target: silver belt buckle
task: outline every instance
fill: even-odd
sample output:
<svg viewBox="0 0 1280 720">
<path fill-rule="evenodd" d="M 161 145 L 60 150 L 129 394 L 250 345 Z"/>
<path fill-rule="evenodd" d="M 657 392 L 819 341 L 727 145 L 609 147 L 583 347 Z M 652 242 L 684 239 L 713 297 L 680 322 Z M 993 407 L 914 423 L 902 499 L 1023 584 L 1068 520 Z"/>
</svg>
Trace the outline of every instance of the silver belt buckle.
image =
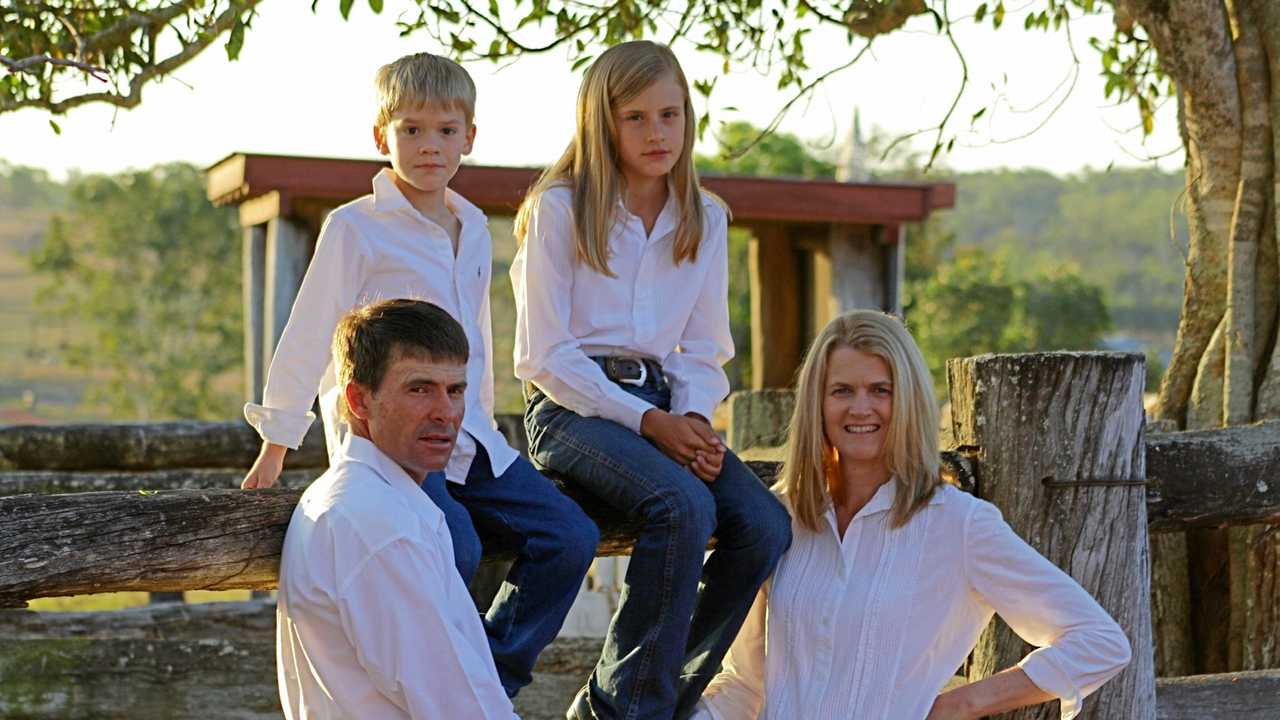
<svg viewBox="0 0 1280 720">
<path fill-rule="evenodd" d="M 633 359 L 634 362 L 638 363 L 640 370 L 640 374 L 638 379 L 632 379 L 620 378 L 616 381 L 623 384 L 627 384 L 639 387 L 644 385 L 647 380 L 648 373 L 646 363 L 640 359 Z"/>
</svg>

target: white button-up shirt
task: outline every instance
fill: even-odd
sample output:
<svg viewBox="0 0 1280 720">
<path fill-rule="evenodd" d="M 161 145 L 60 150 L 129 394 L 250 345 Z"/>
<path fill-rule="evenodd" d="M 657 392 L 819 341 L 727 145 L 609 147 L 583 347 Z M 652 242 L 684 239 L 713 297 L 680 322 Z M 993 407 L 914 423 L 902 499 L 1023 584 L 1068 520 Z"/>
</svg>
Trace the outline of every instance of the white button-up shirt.
<svg viewBox="0 0 1280 720">
<path fill-rule="evenodd" d="M 967 656 L 995 611 L 1025 642 L 1038 647 L 1018 664 L 1036 686 L 1060 699 L 1061 717 L 1066 720 L 1079 714 L 1083 698 L 1121 670 L 1131 657 L 1128 641 L 1113 619 L 1072 579 L 1019 538 L 994 506 L 950 486 L 939 487 L 929 504 L 898 530 L 890 527 L 894 482 L 884 484 L 839 537 L 834 511 L 828 511 L 823 532 L 815 533 L 793 521 L 793 543 L 759 596 L 725 660 L 723 670 L 708 687 L 694 717 L 700 720 L 771 720 L 814 719 L 921 720 L 927 716 L 936 697 Z"/>
<path fill-rule="evenodd" d="M 672 390 L 671 413 L 695 412 L 709 419 L 730 386 L 722 367 L 734 354 L 727 304 L 727 214 L 711 195 L 702 193 L 704 219 L 702 240 L 696 261 L 673 264 L 672 248 L 679 219 L 678 202 L 672 192 L 649 234 L 642 221 L 619 203 L 617 217 L 609 236 L 609 268 L 617 277 L 608 277 L 577 261 L 569 187 L 560 186 L 544 191 L 530 220 L 528 233 L 509 270 L 518 306 L 514 356 L 516 376 L 539 385 L 555 402 L 585 417 L 603 417 L 639 432 L 641 416 L 653 405 L 628 393 L 609 380 L 589 356 L 614 355 L 651 358 L 661 363 Z"/>
<path fill-rule="evenodd" d="M 450 535 L 442 513 L 400 467 L 366 439 L 350 434 L 331 458 L 331 467 L 305 491 L 293 514 L 283 546 L 277 607 L 277 666 L 282 705 L 288 719 L 371 720 L 474 718 L 510 720 L 515 714 L 498 677 L 483 627 L 471 598 L 456 570 Z"/>
<path fill-rule="evenodd" d="M 492 268 L 492 245 L 484 213 L 451 189 L 446 191 L 446 204 L 462 224 L 456 258 L 449 234 L 414 208 L 395 185 L 392 171 L 384 168 L 373 180 L 373 193 L 335 209 L 324 223 L 312 258 L 270 366 L 262 404 L 245 404 L 244 415 L 266 441 L 297 449 L 315 416 L 309 411 L 318 391 L 328 450 L 332 454 L 349 430 L 336 413 L 340 394 L 330 348 L 337 322 L 348 311 L 383 299 L 412 298 L 436 304 L 461 323 L 470 348 L 463 428 L 446 468 L 447 479 L 463 484 L 476 452 L 476 440 L 487 450 L 495 477 L 506 471 L 518 455 L 500 434 L 494 421 L 493 357 L 489 291 Z"/>
</svg>

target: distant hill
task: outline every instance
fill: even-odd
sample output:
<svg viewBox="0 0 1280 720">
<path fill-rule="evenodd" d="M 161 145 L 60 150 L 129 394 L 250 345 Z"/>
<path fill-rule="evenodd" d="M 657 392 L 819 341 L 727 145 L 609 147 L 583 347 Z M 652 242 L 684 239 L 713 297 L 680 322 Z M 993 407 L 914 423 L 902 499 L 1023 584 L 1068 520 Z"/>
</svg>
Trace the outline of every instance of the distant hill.
<svg viewBox="0 0 1280 720">
<path fill-rule="evenodd" d="M 1183 173 L 1149 170 L 1115 169 L 1108 171 L 1086 171 L 1061 178 L 1040 170 L 1006 170 L 955 175 L 958 192 L 955 209 L 939 214 L 938 224 L 955 234 L 955 247 L 974 246 L 1008 253 L 1014 269 L 1027 273 L 1038 267 L 1074 264 L 1085 278 L 1103 287 L 1117 333 L 1138 338 L 1150 347 L 1171 348 L 1180 309 L 1188 229 L 1179 203 L 1184 183 Z"/>
</svg>

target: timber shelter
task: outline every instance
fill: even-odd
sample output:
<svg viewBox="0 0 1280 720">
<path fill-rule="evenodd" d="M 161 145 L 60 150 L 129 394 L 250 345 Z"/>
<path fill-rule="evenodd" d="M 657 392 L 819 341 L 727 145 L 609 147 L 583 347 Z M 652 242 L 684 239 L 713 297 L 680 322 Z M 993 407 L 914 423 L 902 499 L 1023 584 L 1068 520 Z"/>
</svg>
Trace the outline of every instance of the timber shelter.
<svg viewBox="0 0 1280 720">
<path fill-rule="evenodd" d="M 949 183 L 913 184 L 702 175 L 702 184 L 729 204 L 733 226 L 746 228 L 751 234 L 749 259 L 754 389 L 790 387 L 808 343 L 832 317 L 853 308 L 872 308 L 901 313 L 907 224 L 924 221 L 932 211 L 954 206 L 955 186 Z M 371 191 L 371 178 L 389 163 L 382 161 L 235 153 L 206 170 L 208 198 L 217 206 L 237 205 L 243 230 L 244 346 L 246 361 L 245 395 L 250 400 L 260 400 L 267 367 L 286 322 L 314 248 L 322 222 L 330 210 Z M 491 216 L 513 216 L 540 169 L 463 165 L 449 185 Z"/>
</svg>

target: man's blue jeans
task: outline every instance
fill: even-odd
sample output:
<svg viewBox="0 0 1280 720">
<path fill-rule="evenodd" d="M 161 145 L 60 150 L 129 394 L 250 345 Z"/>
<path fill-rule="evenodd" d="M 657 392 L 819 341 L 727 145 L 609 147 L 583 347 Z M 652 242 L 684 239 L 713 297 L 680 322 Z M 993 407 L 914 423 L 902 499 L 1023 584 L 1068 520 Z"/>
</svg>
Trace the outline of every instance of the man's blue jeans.
<svg viewBox="0 0 1280 720">
<path fill-rule="evenodd" d="M 790 519 L 785 509 L 756 476 L 732 453 L 726 453 L 720 477 L 706 484 L 639 435 L 611 421 L 581 416 L 560 406 L 535 389 L 524 414 L 532 458 L 539 466 L 551 469 L 644 525 L 631 557 L 616 613 L 607 634 L 601 657 L 590 678 L 586 703 L 595 717 L 604 720 L 670 720 L 688 715 L 715 673 L 742 624 L 758 590 L 790 544 Z M 670 406 L 670 390 L 660 376 L 641 387 L 620 386 L 664 410 Z M 705 548 L 714 534 L 717 546 L 704 563 Z M 569 712 L 588 720 L 580 701 Z"/>
<path fill-rule="evenodd" d="M 517 558 L 483 620 L 501 682 L 510 697 L 532 680 L 532 669 L 540 652 L 555 638 L 574 601 L 594 556 L 599 534 L 591 518 L 521 456 L 500 476 L 494 478 L 487 452 L 479 445 L 465 484 L 447 483 L 443 473 L 430 473 L 422 487 L 445 515 L 454 547 L 456 566 L 465 583 L 470 584 L 482 557 L 482 537 L 486 546 L 514 550 Z"/>
</svg>

